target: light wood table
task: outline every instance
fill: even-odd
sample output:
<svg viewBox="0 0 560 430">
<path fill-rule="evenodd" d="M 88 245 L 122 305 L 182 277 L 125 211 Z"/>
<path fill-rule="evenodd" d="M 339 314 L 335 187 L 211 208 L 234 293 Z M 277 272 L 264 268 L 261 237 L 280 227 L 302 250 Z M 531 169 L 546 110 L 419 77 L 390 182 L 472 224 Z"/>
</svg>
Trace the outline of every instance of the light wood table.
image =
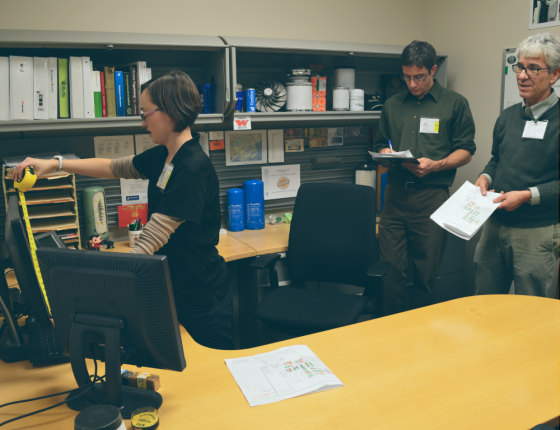
<svg viewBox="0 0 560 430">
<path fill-rule="evenodd" d="M 288 249 L 288 245 L 289 233 L 291 224 L 284 223 L 276 225 L 265 224 L 265 228 L 260 230 L 246 230 L 238 232 L 228 232 L 228 235 L 233 237 L 256 251 L 257 255 L 264 255 L 273 253 L 286 252 Z"/>
<path fill-rule="evenodd" d="M 227 234 L 223 235 L 220 235 L 219 242 L 217 247 L 219 254 L 223 257 L 226 262 L 228 262 L 255 256 L 257 255 L 255 250 L 231 236 Z M 111 249 L 103 249 L 99 252 L 116 252 L 125 253 L 129 252 L 131 248 L 128 241 L 123 242 L 115 242 L 115 248 Z"/>
<path fill-rule="evenodd" d="M 559 302 L 552 299 L 510 295 L 468 297 L 304 337 L 247 350 L 223 351 L 208 349 L 195 343 L 183 329 L 182 335 L 187 367 L 182 373 L 160 370 L 152 370 L 161 376 L 163 404 L 159 411 L 161 429 L 248 429 L 271 430 L 425 429 L 436 430 L 467 429 L 529 429 L 540 423 L 557 421 L 560 414 Z M 249 406 L 224 363 L 224 358 L 235 358 L 271 351 L 283 346 L 305 344 L 344 382 L 344 387 L 253 408 Z M 0 363 L 0 404 L 72 389 L 75 384 L 69 365 L 33 369 L 28 361 L 10 364 Z M 62 406 L 8 425 L 9 429 L 71 429 L 76 413 Z M 0 422 L 60 402 L 60 397 L 0 408 Z"/>
</svg>

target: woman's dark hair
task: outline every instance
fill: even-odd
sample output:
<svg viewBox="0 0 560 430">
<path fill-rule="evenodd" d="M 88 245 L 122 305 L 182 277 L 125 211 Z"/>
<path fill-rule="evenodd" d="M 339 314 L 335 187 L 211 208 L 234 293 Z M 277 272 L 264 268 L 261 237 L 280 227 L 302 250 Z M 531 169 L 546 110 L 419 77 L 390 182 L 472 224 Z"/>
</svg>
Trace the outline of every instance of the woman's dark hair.
<svg viewBox="0 0 560 430">
<path fill-rule="evenodd" d="M 175 124 L 174 132 L 180 132 L 193 125 L 202 109 L 201 101 L 197 87 L 189 76 L 185 73 L 181 71 L 172 71 L 167 73 L 142 84 L 141 88 L 141 92 L 147 89 L 152 102 L 172 119 Z"/>
<path fill-rule="evenodd" d="M 418 67 L 425 67 L 430 72 L 433 67 L 436 63 L 437 59 L 436 51 L 432 45 L 426 42 L 416 40 L 406 46 L 401 55 L 401 65 L 407 67 L 417 66 Z"/>
</svg>

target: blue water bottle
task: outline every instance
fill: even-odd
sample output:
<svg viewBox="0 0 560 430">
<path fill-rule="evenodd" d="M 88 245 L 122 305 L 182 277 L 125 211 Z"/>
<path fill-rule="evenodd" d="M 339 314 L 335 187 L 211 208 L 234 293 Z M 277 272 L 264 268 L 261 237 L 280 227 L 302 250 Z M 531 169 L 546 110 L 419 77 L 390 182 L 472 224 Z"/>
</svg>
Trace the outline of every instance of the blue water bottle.
<svg viewBox="0 0 560 430">
<path fill-rule="evenodd" d="M 227 191 L 228 219 L 228 230 L 233 232 L 242 231 L 245 229 L 245 216 L 244 191 L 239 188 L 232 188 Z"/>
<path fill-rule="evenodd" d="M 245 207 L 245 218 L 246 220 L 245 227 L 250 230 L 264 229 L 264 186 L 263 181 L 254 179 L 255 180 L 248 180 L 243 182 L 244 199 Z"/>
</svg>

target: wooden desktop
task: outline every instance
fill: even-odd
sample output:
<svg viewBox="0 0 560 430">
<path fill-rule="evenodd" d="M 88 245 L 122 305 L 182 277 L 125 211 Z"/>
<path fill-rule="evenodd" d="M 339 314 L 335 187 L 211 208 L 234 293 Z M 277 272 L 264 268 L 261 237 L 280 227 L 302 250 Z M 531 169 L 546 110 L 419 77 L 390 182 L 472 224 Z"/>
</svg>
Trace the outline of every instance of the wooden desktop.
<svg viewBox="0 0 560 430">
<path fill-rule="evenodd" d="M 213 350 L 197 345 L 181 327 L 187 368 L 181 373 L 155 369 L 142 369 L 160 375 L 162 382 L 160 392 L 164 400 L 159 412 L 162 429 L 323 429 L 335 430 L 362 429 L 530 429 L 540 423 L 558 421 L 560 402 L 559 306 L 556 300 L 523 296 L 506 295 L 469 297 L 308 336 L 246 350 L 230 351 Z M 224 359 L 252 355 L 295 344 L 307 344 L 346 386 L 251 409 L 224 363 Z M 0 404 L 40 396 L 74 388 L 75 384 L 69 364 L 45 368 L 32 368 L 29 361 L 9 364 L 0 363 Z M 10 424 L 9 429 L 70 429 L 76 414 L 64 405 Z M 19 404 L 0 409 L 0 422 L 62 401 L 61 396 L 34 402 Z M 123 366 L 135 371 L 134 366 Z"/>
</svg>

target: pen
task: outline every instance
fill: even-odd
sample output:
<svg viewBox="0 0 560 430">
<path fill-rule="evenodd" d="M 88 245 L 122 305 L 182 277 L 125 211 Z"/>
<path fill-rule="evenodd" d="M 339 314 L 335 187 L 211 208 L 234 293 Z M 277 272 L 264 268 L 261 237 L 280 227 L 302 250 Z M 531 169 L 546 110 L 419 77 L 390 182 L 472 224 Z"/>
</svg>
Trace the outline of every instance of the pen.
<svg viewBox="0 0 560 430">
<path fill-rule="evenodd" d="M 391 152 L 394 152 L 391 144 L 391 140 L 387 141 L 389 142 L 389 147 L 391 150 Z"/>
</svg>

